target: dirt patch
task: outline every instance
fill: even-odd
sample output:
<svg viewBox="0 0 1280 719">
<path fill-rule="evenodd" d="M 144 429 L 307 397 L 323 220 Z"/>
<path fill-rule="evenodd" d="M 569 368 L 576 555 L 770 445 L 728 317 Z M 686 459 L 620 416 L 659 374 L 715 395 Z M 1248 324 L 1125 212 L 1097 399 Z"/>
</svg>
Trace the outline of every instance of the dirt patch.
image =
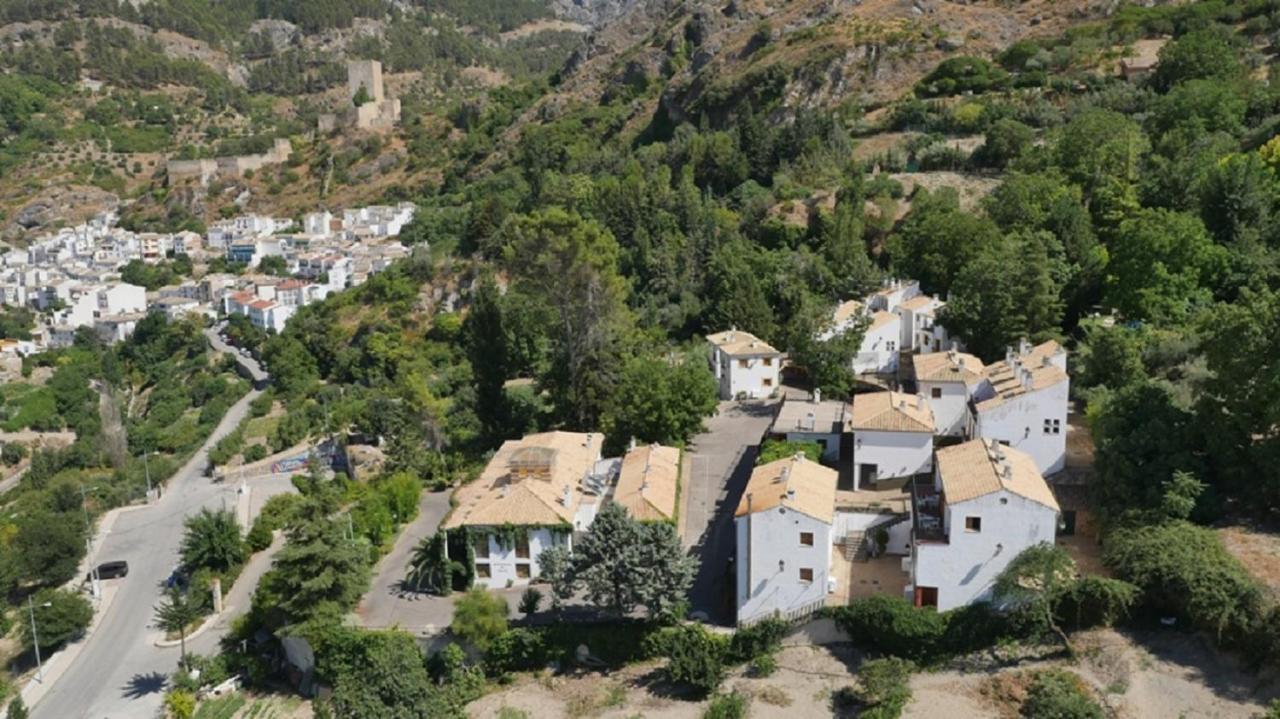
<svg viewBox="0 0 1280 719">
<path fill-rule="evenodd" d="M 976 209 L 979 201 L 993 190 L 1000 182 L 999 178 L 986 176 L 944 171 L 935 172 L 894 173 L 889 176 L 903 185 L 905 195 L 910 196 L 918 187 L 934 192 L 943 187 L 951 187 L 956 189 L 962 210 L 971 211 Z"/>
<path fill-rule="evenodd" d="M 504 43 L 519 39 L 543 32 L 567 32 L 586 33 L 590 31 L 589 27 L 579 23 L 558 19 L 549 18 L 532 21 L 512 30 L 500 34 L 500 38 Z"/>
<path fill-rule="evenodd" d="M 906 719 L 985 719 L 1017 716 L 1030 673 L 1055 667 L 1077 674 L 1086 688 L 1122 719 L 1166 719 L 1171 717 L 1230 719 L 1249 719 L 1280 691 L 1271 674 L 1257 675 L 1246 672 L 1232 657 L 1222 655 L 1203 637 L 1176 633 L 1126 633 L 1102 629 L 1074 635 L 1078 659 L 1029 660 L 1014 665 L 918 673 L 911 680 L 913 699 L 902 716 Z M 503 707 L 520 708 L 533 718 L 592 717 L 622 719 L 640 714 L 649 719 L 699 719 L 708 703 L 673 696 L 661 681 L 660 663 L 646 663 L 608 674 L 590 673 L 574 676 L 524 675 L 468 706 L 469 717 L 494 719 Z M 721 688 L 750 696 L 749 717 L 793 716 L 806 717 L 832 716 L 831 694 L 855 683 L 860 654 L 849 646 L 829 647 L 788 647 L 777 652 L 777 670 L 768 677 L 753 677 L 744 669 L 735 670 Z"/>
<path fill-rule="evenodd" d="M 1244 564 L 1249 573 L 1261 582 L 1274 597 L 1280 597 L 1280 535 L 1275 534 L 1244 526 L 1232 526 L 1219 529 L 1218 534 L 1227 550 Z"/>
</svg>

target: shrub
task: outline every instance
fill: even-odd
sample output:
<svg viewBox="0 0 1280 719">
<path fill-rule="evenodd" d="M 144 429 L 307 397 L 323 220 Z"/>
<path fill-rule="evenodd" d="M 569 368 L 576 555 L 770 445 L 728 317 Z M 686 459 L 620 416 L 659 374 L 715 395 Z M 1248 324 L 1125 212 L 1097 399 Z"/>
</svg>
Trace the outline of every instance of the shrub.
<svg viewBox="0 0 1280 719">
<path fill-rule="evenodd" d="M 709 694 L 719 687 L 726 674 L 725 659 L 728 643 L 726 638 L 715 635 L 699 624 L 677 626 L 665 634 L 664 649 L 669 661 L 666 671 L 669 678 L 673 681 L 686 684 L 705 694 Z"/>
<path fill-rule="evenodd" d="M 703 714 L 703 719 L 741 719 L 746 716 L 748 700 L 746 696 L 735 691 L 728 694 L 721 694 L 713 698 Z"/>
<path fill-rule="evenodd" d="M 251 463 L 259 461 L 266 458 L 268 454 L 268 449 L 266 445 L 262 444 L 254 444 L 244 449 L 243 454 L 244 463 Z"/>
<path fill-rule="evenodd" d="M 1037 673 L 1028 691 L 1027 698 L 1021 708 L 1021 714 L 1028 719 L 1102 719 L 1105 715 L 1101 706 L 1088 695 L 1080 679 L 1072 673 L 1061 670 L 1046 670 Z"/>
<path fill-rule="evenodd" d="M 751 670 L 753 675 L 759 677 L 766 677 L 771 675 L 777 670 L 777 662 L 775 656 L 771 654 L 762 654 L 751 661 Z"/>
<path fill-rule="evenodd" d="M 500 597 L 492 595 L 483 588 L 475 587 L 454 601 L 454 617 L 450 628 L 456 635 L 473 645 L 482 652 L 488 649 L 489 645 L 506 631 L 509 608 L 505 600 Z"/>
<path fill-rule="evenodd" d="M 849 634 L 854 642 L 872 650 L 893 656 L 922 660 L 936 653 L 946 629 L 944 615 L 929 609 L 915 608 L 903 598 L 879 595 L 856 601 L 832 611 L 837 624 Z"/>
<path fill-rule="evenodd" d="M 913 667 L 911 662 L 897 658 L 882 658 L 863 663 L 859 669 L 861 686 L 858 692 L 858 699 L 867 708 L 858 716 L 868 719 L 897 719 L 912 696 L 908 683 Z"/>
<path fill-rule="evenodd" d="M 528 587 L 523 594 L 518 607 L 520 612 L 525 615 L 535 614 L 537 612 L 543 596 L 542 592 L 533 587 Z"/>
<path fill-rule="evenodd" d="M 551 658 L 551 652 L 542 633 L 535 629 L 517 628 L 505 632 L 493 640 L 485 654 L 486 673 L 495 676 L 514 671 L 526 671 L 536 669 L 547 664 Z"/>
<path fill-rule="evenodd" d="M 749 662 L 762 656 L 770 654 L 778 648 L 789 627 L 785 621 L 778 619 L 767 619 L 737 630 L 730 641 L 727 659 L 732 662 Z"/>
<path fill-rule="evenodd" d="M 166 711 L 172 719 L 190 719 L 194 715 L 196 703 L 194 695 L 188 692 L 180 690 L 174 690 L 166 694 L 164 702 Z"/>
<path fill-rule="evenodd" d="M 245 541 L 250 551 L 254 553 L 262 551 L 269 547 L 273 539 L 272 529 L 267 524 L 261 516 L 254 523 L 246 536 Z"/>
</svg>

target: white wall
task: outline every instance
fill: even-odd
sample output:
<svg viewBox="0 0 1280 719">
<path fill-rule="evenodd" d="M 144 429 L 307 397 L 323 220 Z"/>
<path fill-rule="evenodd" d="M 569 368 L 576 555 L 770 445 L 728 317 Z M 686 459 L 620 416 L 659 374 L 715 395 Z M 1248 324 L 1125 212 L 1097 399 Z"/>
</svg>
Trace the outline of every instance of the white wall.
<svg viewBox="0 0 1280 719">
<path fill-rule="evenodd" d="M 721 399 L 735 399 L 740 393 L 749 398 L 762 398 L 770 396 L 779 386 L 780 357 L 763 357 L 755 356 L 733 357 L 721 352 L 718 348 L 713 350 L 713 362 L 718 379 Z M 747 366 L 741 366 L 741 361 L 745 361 Z"/>
<path fill-rule="evenodd" d="M 938 610 L 943 611 L 988 599 L 994 582 L 1007 565 L 1024 550 L 1039 543 L 1052 543 L 1056 537 L 1057 511 L 1010 492 L 1000 491 L 947 507 L 944 525 L 949 537 L 949 543 L 917 543 L 913 560 L 913 587 L 936 587 L 938 591 Z M 981 517 L 981 532 L 970 532 L 965 530 L 965 518 Z"/>
<path fill-rule="evenodd" d="M 1065 464 L 1065 448 L 1067 425 L 1069 381 L 1064 381 L 1059 384 L 1012 398 L 996 407 L 977 413 L 974 424 L 975 437 L 998 439 L 1032 456 L 1042 474 L 1048 475 L 1062 470 Z M 1056 421 L 1057 433 L 1045 432 L 1045 420 Z"/>
<path fill-rule="evenodd" d="M 877 464 L 876 480 L 909 476 L 930 471 L 932 467 L 933 445 L 933 435 L 927 432 L 897 432 L 862 430 L 854 430 L 854 481 L 860 481 L 861 475 L 860 464 Z"/>
<path fill-rule="evenodd" d="M 826 600 L 832 549 L 831 525 L 803 514 L 781 507 L 735 518 L 737 557 L 737 618 L 740 623 L 762 618 L 778 613 L 784 616 L 789 612 L 803 610 Z M 803 582 L 798 578 L 801 567 L 813 569 L 813 582 Z M 800 542 L 800 532 L 813 532 L 814 546 L 803 546 Z M 748 568 L 751 583 L 748 587 Z"/>
<path fill-rule="evenodd" d="M 900 339 L 900 322 L 897 320 L 888 322 L 873 330 L 868 330 L 864 336 L 858 354 L 853 358 L 852 366 L 855 373 L 892 373 L 897 371 L 899 354 L 898 350 Z"/>
<path fill-rule="evenodd" d="M 562 534 L 557 538 L 549 528 L 532 528 L 528 530 L 530 557 L 526 559 L 516 557 L 516 548 L 514 544 L 507 548 L 501 548 L 493 535 L 487 536 L 490 555 L 488 559 L 476 558 L 476 565 L 488 565 L 491 576 L 487 579 L 476 576 L 475 585 L 489 588 L 505 588 L 510 580 L 512 586 L 523 586 L 529 584 L 531 578 L 537 578 L 540 573 L 538 558 L 544 549 L 554 545 L 558 541 L 568 547 L 570 540 L 568 535 Z M 517 577 L 517 564 L 529 564 L 530 578 Z"/>
<path fill-rule="evenodd" d="M 968 425 L 969 410 L 968 401 L 972 391 L 962 382 L 945 382 L 919 381 L 918 392 L 924 395 L 933 411 L 935 423 L 935 434 L 942 436 L 963 436 Z M 932 390 L 936 388 L 941 389 L 941 397 L 934 398 Z"/>
</svg>

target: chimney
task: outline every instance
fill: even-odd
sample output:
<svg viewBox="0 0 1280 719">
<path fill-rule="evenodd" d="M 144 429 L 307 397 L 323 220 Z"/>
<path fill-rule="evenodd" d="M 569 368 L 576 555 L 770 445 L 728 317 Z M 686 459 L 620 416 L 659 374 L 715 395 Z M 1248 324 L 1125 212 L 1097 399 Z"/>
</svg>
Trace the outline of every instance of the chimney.
<svg viewBox="0 0 1280 719">
<path fill-rule="evenodd" d="M 1007 364 L 1012 364 L 1014 361 L 1014 351 L 1011 346 L 1007 346 L 1005 359 Z"/>
<path fill-rule="evenodd" d="M 801 429 L 807 429 L 811 431 L 815 429 L 816 425 L 816 417 L 814 412 L 807 412 L 804 425 Z"/>
<path fill-rule="evenodd" d="M 1002 467 L 1002 475 L 1004 480 L 1012 480 L 1012 466 L 1006 462 Z"/>
<path fill-rule="evenodd" d="M 965 361 L 964 357 L 957 357 L 957 362 L 958 366 L 961 370 L 965 369 Z"/>
<path fill-rule="evenodd" d="M 916 409 L 923 409 L 924 403 L 924 396 L 921 394 L 916 394 Z"/>
<path fill-rule="evenodd" d="M 1023 355 L 1027 354 L 1031 350 L 1031 346 L 1029 342 L 1026 338 L 1022 338 L 1019 343 L 1019 354 Z"/>
<path fill-rule="evenodd" d="M 585 436 L 583 446 L 590 448 L 593 437 L 593 433 L 586 433 Z"/>
<path fill-rule="evenodd" d="M 793 488 L 788 488 L 786 492 L 786 498 L 789 500 L 794 500 L 796 496 L 796 490 Z"/>
<path fill-rule="evenodd" d="M 560 503 L 564 506 L 568 506 L 571 500 L 571 489 L 569 486 L 565 486 L 563 490 L 562 495 L 560 499 Z"/>
<path fill-rule="evenodd" d="M 629 444 L 628 451 L 631 451 L 635 449 L 637 445 L 636 439 L 633 435 L 630 439 Z"/>
<path fill-rule="evenodd" d="M 821 388 L 814 388 L 812 395 L 812 401 L 816 404 L 821 402 Z"/>
</svg>

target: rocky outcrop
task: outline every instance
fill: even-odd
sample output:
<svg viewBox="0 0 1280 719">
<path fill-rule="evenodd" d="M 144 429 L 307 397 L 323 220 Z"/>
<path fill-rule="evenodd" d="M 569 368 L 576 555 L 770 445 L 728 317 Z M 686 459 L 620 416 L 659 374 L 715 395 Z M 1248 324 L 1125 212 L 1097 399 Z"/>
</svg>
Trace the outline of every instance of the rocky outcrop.
<svg viewBox="0 0 1280 719">
<path fill-rule="evenodd" d="M 73 225 L 87 220 L 101 212 L 118 209 L 120 203 L 119 196 L 92 186 L 71 185 L 50 187 L 34 197 L 12 214 L 4 230 L 5 239 L 37 235 L 60 227 Z"/>
</svg>

